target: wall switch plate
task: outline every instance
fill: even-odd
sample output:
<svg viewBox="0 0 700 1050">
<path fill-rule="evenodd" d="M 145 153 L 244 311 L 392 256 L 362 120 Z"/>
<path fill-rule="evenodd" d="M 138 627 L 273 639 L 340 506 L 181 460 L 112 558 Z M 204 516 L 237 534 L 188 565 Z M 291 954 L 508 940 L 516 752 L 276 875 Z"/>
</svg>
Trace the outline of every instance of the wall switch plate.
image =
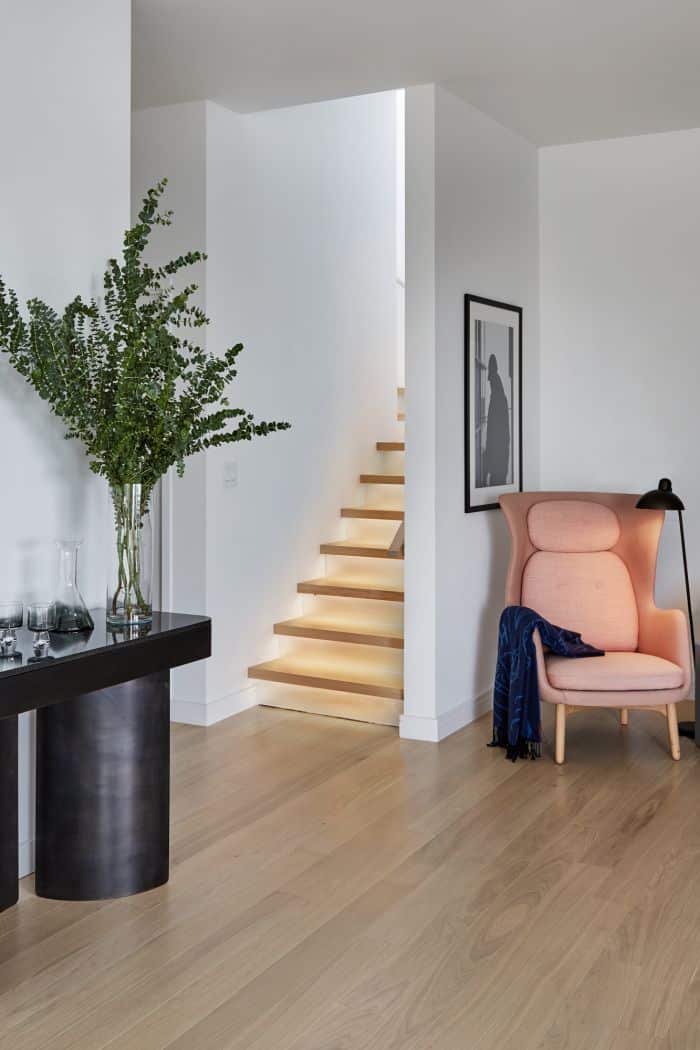
<svg viewBox="0 0 700 1050">
<path fill-rule="evenodd" d="M 223 482 L 224 488 L 233 488 L 237 486 L 238 482 L 238 469 L 237 462 L 233 461 L 224 462 L 223 471 Z"/>
</svg>

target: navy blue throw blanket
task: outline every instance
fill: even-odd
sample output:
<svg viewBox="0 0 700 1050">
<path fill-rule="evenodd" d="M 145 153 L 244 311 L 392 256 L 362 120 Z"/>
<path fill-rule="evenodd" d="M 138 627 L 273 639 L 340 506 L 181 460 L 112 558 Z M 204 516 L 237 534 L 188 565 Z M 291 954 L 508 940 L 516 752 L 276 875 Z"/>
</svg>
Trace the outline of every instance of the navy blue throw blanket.
<svg viewBox="0 0 700 1050">
<path fill-rule="evenodd" d="M 538 758 L 541 738 L 540 703 L 535 648 L 533 636 L 535 629 L 539 630 L 543 645 L 558 655 L 575 658 L 605 655 L 603 651 L 586 644 L 578 633 L 553 625 L 532 609 L 520 605 L 505 608 L 500 618 L 498 654 L 494 690 L 493 717 L 493 741 L 489 746 L 506 748 L 506 757 L 514 761 L 521 757 Z"/>
</svg>

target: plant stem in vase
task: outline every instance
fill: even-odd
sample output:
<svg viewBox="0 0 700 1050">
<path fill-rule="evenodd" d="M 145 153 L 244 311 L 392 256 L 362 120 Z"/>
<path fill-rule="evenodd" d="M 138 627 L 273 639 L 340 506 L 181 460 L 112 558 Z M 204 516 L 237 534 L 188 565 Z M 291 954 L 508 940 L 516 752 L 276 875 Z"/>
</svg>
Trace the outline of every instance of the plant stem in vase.
<svg viewBox="0 0 700 1050">
<path fill-rule="evenodd" d="M 152 558 L 151 529 L 149 509 L 145 502 L 143 486 L 139 484 L 112 485 L 111 492 L 114 510 L 115 536 L 112 566 L 107 596 L 107 621 L 110 626 L 120 626 L 150 623 L 152 618 L 151 593 Z"/>
</svg>

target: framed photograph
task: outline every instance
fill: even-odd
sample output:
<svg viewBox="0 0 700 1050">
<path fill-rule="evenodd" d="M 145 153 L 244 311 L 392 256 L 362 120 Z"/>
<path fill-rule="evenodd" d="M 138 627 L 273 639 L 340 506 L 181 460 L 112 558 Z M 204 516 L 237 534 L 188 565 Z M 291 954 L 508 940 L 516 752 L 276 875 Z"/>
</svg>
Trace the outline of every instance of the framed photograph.
<svg viewBox="0 0 700 1050">
<path fill-rule="evenodd" d="M 467 513 L 498 508 L 498 499 L 502 494 L 522 491 L 522 308 L 472 295 L 465 295 L 465 507 Z"/>
</svg>

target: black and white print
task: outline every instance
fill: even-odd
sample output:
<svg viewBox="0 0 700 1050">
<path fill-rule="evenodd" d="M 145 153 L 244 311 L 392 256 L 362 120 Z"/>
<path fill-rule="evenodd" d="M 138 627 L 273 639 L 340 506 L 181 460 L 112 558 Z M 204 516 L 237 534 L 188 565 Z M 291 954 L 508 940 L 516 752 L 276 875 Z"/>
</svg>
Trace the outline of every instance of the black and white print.
<svg viewBox="0 0 700 1050">
<path fill-rule="evenodd" d="M 491 509 L 498 507 L 498 498 L 502 493 L 522 491 L 521 388 L 522 336 L 522 308 L 466 294 L 465 299 L 465 367 L 466 389 L 465 433 L 466 471 L 466 512 Z"/>
</svg>

